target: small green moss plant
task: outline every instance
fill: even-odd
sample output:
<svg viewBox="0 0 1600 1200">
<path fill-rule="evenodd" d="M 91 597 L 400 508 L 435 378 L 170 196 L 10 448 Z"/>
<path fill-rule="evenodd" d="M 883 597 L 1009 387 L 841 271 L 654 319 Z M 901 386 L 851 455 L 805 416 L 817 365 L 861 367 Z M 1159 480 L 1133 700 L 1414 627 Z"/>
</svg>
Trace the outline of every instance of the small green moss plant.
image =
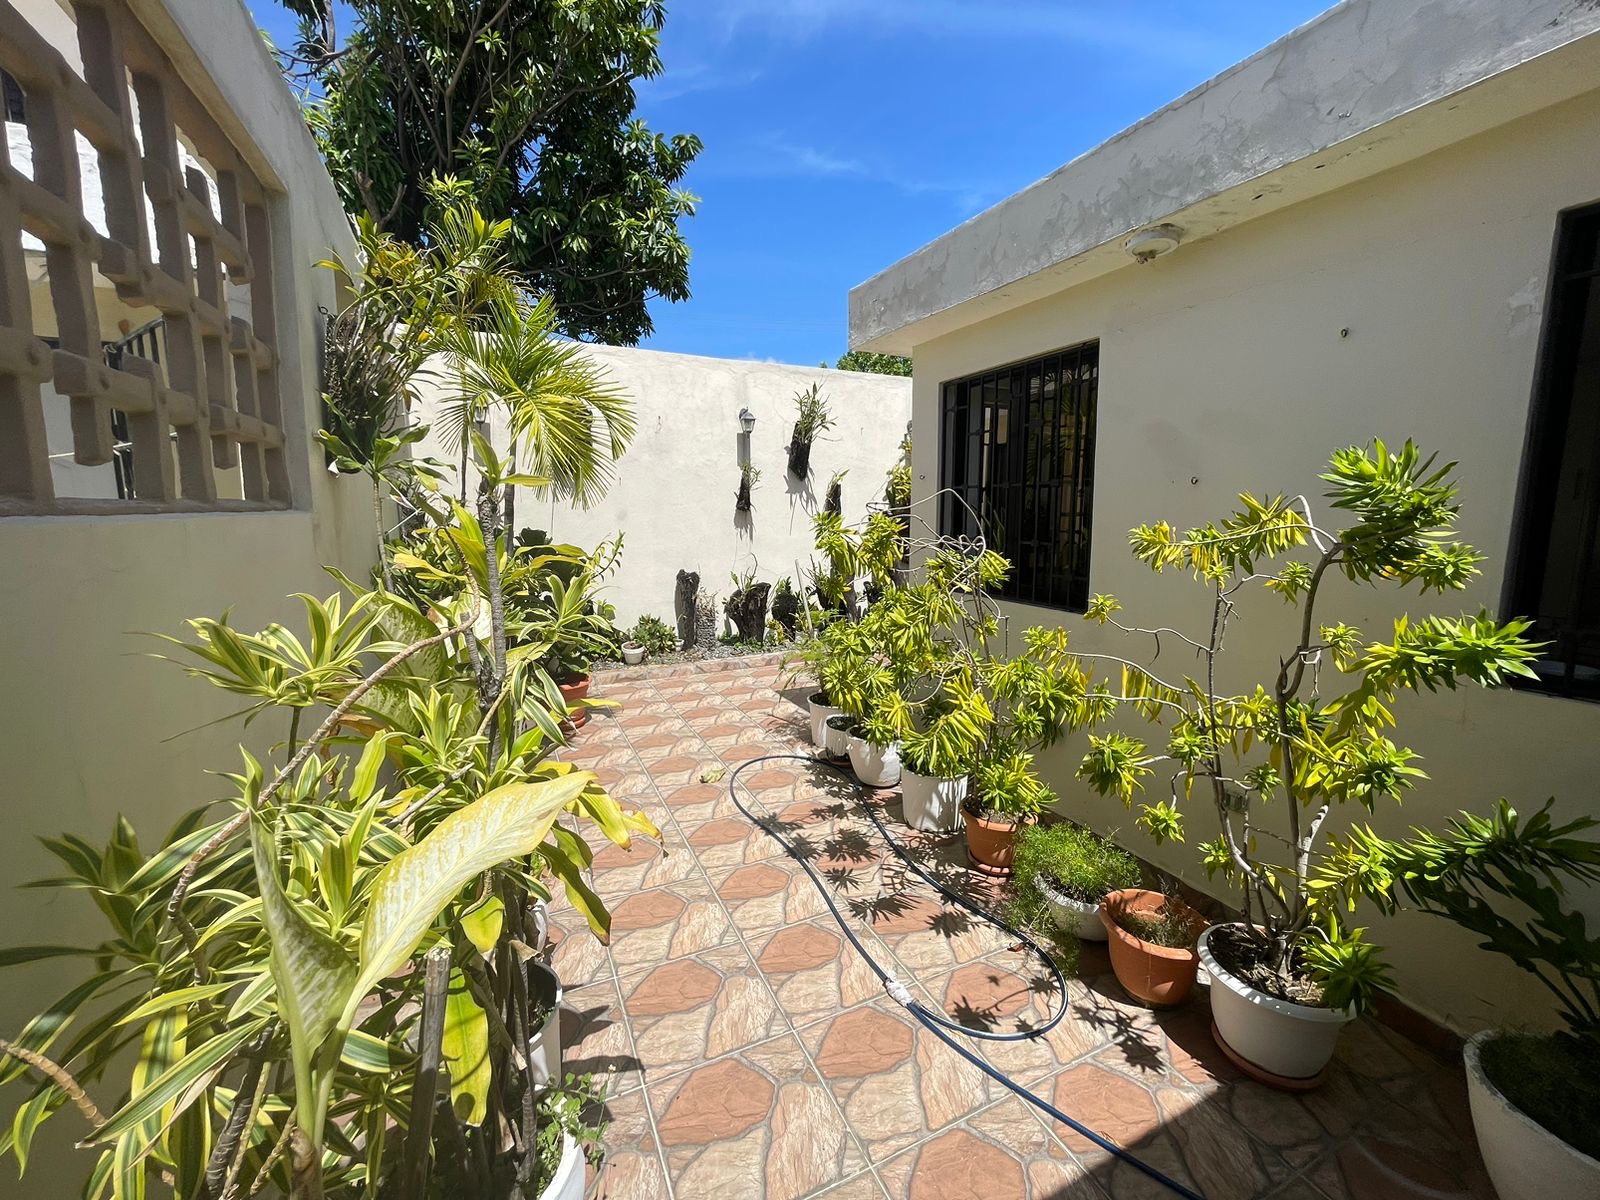
<svg viewBox="0 0 1600 1200">
<path fill-rule="evenodd" d="M 1036 912 L 1046 905 L 1040 883 L 1085 904 L 1096 904 L 1109 892 L 1139 886 L 1143 877 L 1138 862 L 1115 843 L 1071 822 L 1025 827 L 1018 832 L 1013 883 L 1022 906 Z"/>
</svg>

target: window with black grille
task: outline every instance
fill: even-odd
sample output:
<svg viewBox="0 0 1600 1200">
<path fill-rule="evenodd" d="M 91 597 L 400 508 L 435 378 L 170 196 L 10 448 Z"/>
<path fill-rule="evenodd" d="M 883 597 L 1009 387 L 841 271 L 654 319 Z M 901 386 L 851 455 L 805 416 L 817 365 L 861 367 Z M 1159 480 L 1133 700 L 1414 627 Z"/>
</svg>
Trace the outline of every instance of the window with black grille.
<svg viewBox="0 0 1600 1200">
<path fill-rule="evenodd" d="M 1099 343 L 1089 343 L 942 384 L 940 438 L 940 524 L 946 534 L 976 536 L 981 532 L 989 546 L 1011 559 L 1012 571 L 1001 595 L 1027 603 L 1082 612 L 1088 600 Z"/>
<path fill-rule="evenodd" d="M 1599 204 L 1561 214 L 1558 226 L 1550 295 L 1538 366 L 1521 501 L 1512 553 L 1510 613 L 1535 618 L 1534 636 L 1550 642 L 1537 665 L 1541 689 L 1600 701 L 1600 208 Z"/>
</svg>

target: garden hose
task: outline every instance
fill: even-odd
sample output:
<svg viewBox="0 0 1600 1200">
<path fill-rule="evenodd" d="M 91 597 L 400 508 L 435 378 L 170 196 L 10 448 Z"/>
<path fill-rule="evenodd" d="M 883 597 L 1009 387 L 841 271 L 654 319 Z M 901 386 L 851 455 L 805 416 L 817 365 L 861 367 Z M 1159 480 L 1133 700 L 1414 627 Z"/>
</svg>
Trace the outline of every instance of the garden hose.
<svg viewBox="0 0 1600 1200">
<path fill-rule="evenodd" d="M 974 1040 L 1013 1041 L 1037 1038 L 1055 1027 L 1067 1013 L 1067 990 L 1065 977 L 1050 955 L 1031 937 L 944 884 L 927 872 L 888 830 L 872 804 L 862 805 L 883 839 L 900 860 L 941 895 L 1018 939 L 1039 957 L 1051 971 L 1062 1000 L 1050 1020 L 1034 1028 L 1013 1033 L 974 1030 L 924 1006 L 894 974 L 885 970 L 867 951 L 834 901 L 831 889 L 812 866 L 775 827 L 774 823 L 757 816 L 738 798 L 738 778 L 744 771 L 763 763 L 793 760 L 834 770 L 841 778 L 854 782 L 851 773 L 825 758 L 806 754 L 785 753 L 762 756 L 738 765 L 727 776 L 730 797 L 743 815 L 773 837 L 806 872 L 851 945 L 879 979 L 888 994 L 950 1048 L 1008 1090 L 1186 1200 L 1205 1200 L 1201 1195 L 1060 1110 L 1046 1100 L 1018 1084 L 953 1037 L 953 1032 Z"/>
</svg>

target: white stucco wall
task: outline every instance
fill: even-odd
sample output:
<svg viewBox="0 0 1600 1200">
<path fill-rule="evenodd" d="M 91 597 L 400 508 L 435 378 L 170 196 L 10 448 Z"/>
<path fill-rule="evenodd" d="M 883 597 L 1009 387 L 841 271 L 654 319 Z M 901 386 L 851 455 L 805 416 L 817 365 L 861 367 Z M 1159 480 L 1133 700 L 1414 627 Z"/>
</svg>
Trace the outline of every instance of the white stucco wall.
<svg viewBox="0 0 1600 1200">
<path fill-rule="evenodd" d="M 1322 612 L 1383 638 L 1400 612 L 1496 610 L 1500 601 L 1557 211 L 1600 198 L 1600 94 L 1588 94 L 1345 189 L 1188 245 L 1153 263 L 1122 268 L 1076 288 L 914 346 L 916 425 L 933 429 L 941 381 L 1092 339 L 1101 341 L 1091 591 L 1115 593 L 1138 624 L 1197 627 L 1210 614 L 1205 592 L 1185 577 L 1157 577 L 1128 554 L 1125 532 L 1139 522 L 1166 518 L 1181 528 L 1228 512 L 1237 491 L 1321 495 L 1317 474 L 1335 446 L 1410 436 L 1460 462 L 1464 509 L 1460 533 L 1489 556 L 1482 576 L 1460 597 L 1419 599 L 1340 583 L 1328 589 Z M 1383 830 L 1438 824 L 1461 807 L 1484 810 L 1501 795 L 1530 810 L 1554 794 L 1560 813 L 1594 812 L 1600 757 L 1600 706 L 1533 694 L 1469 689 L 1400 703 L 1400 739 L 1420 752 L 1431 775 L 1401 807 L 1380 809 Z M 1540 1017 L 1549 1007 L 1537 985 L 1439 919 L 1412 917 L 1387 922 L 1368 912 L 1408 1000 L 1457 1027 Z M 1203 810 L 1192 809 L 1189 844 L 1154 848 L 1119 804 L 1092 796 L 1072 775 L 1085 743 L 1076 736 L 1045 762 L 1064 812 L 1106 830 L 1205 889 L 1192 844 L 1214 835 Z M 1226 687 L 1268 679 L 1281 647 L 1292 646 L 1286 606 L 1265 593 L 1246 598 L 1230 634 Z M 1013 624 L 1062 623 L 1082 649 L 1145 650 L 1063 613 L 1012 606 Z M 937 487 L 937 442 L 928 436 L 913 449 L 916 497 Z M 1184 667 L 1168 648 L 1161 662 L 1171 672 Z"/>
<path fill-rule="evenodd" d="M 603 500 L 586 510 L 521 491 L 517 500 L 517 526 L 547 529 L 559 540 L 590 547 L 622 530 L 626 537 L 621 564 L 606 593 L 624 625 L 649 612 L 672 624 L 675 577 L 680 568 L 699 572 L 702 590 L 728 595 L 731 572 L 755 570 L 759 580 L 771 583 L 795 573 L 796 559 L 807 569 L 813 552 L 811 516 L 822 506 L 832 474 L 843 470 L 843 513 L 848 522 L 865 517 L 867 503 L 881 499 L 888 469 L 897 462 L 911 409 L 910 379 L 742 360 L 725 360 L 648 350 L 594 346 L 586 349 L 636 405 L 639 432 L 618 469 L 618 480 Z M 795 413 L 794 394 L 816 382 L 829 402 L 835 425 L 814 442 L 810 479 L 802 484 L 786 474 L 787 447 Z M 742 449 L 738 413 L 747 406 L 757 419 L 747 451 L 761 473 L 748 523 L 734 518 Z M 438 403 L 438 390 L 425 387 L 419 416 L 427 422 Z M 425 451 L 449 462 L 452 457 L 435 442 Z"/>
<path fill-rule="evenodd" d="M 82 894 L 20 890 L 14 885 L 61 871 L 36 839 L 71 831 L 103 845 L 119 812 L 129 816 L 152 849 L 182 812 L 228 792 L 209 772 L 237 770 L 241 739 L 260 753 L 286 729 L 232 724 L 186 733 L 240 707 L 238 700 L 146 655 L 160 645 L 143 633 L 183 634 L 185 617 L 232 612 L 236 625 L 254 630 L 274 620 L 304 621 L 293 591 L 327 594 L 337 587 L 320 566 L 334 563 L 359 578 L 371 569 L 374 541 L 369 494 L 360 481 L 331 478 L 310 435 L 319 425 L 317 305 L 335 303 L 331 274 L 313 267 L 332 250 L 353 251 L 349 226 L 298 111 L 239 0 L 136 0 L 130 5 L 158 38 L 178 71 L 236 139 L 247 139 L 252 167 L 270 187 L 282 381 L 295 507 L 281 512 L 2 518 L 0 522 L 0 793 L 6 801 L 7 831 L 0 846 L 0 938 L 6 944 L 99 940 L 108 934 L 93 905 Z M 0 1197 L 73 1195 L 93 1156 L 66 1151 L 79 1130 L 68 1119 L 41 1135 L 24 1181 L 0 1170 Z M 0 1032 L 10 1033 L 82 972 L 64 959 L 6 971 L 0 982 Z M 60 14 L 51 0 L 29 0 L 25 13 Z"/>
</svg>

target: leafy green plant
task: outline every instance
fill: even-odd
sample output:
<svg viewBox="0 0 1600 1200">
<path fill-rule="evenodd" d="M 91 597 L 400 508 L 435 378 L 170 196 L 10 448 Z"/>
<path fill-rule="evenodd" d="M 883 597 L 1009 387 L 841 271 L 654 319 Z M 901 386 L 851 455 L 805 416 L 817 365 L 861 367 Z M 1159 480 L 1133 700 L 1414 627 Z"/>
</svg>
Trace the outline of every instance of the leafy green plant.
<svg viewBox="0 0 1600 1200">
<path fill-rule="evenodd" d="M 646 614 L 641 616 L 633 627 L 630 636 L 631 640 L 644 648 L 649 655 L 656 657 L 671 653 L 677 649 L 677 638 L 675 630 L 661 619 L 653 615 Z"/>
<path fill-rule="evenodd" d="M 623 846 L 657 831 L 643 814 L 622 808 L 590 775 L 554 758 L 566 709 L 550 670 L 606 620 L 592 589 L 617 554 L 512 546 L 503 494 L 525 482 L 513 463 L 536 459 L 537 432 L 513 419 L 511 445 L 496 448 L 474 428 L 464 449 L 481 482 L 474 508 L 414 489 L 430 528 L 392 558 L 405 590 L 363 586 L 335 572 L 345 592 L 324 600 L 302 595 L 307 629 L 240 632 L 225 619 L 196 619 L 173 655 L 194 675 L 245 700 L 245 719 L 283 722 L 288 738 L 225 779 L 220 815 L 207 808 L 184 816 L 152 853 L 124 820 L 103 848 L 71 834 L 47 843 L 66 873 L 42 884 L 93 900 L 108 927 L 96 944 L 23 947 L 0 956 L 6 967 L 71 955 L 85 960 L 85 976 L 14 1036 L 0 1040 L 0 1085 L 35 1079 L 2 1144 L 24 1168 L 38 1127 L 69 1106 L 91 1124 L 81 1144 L 97 1156 L 87 1195 L 217 1197 L 273 1190 L 303 1200 L 332 1196 L 527 1195 L 556 1110 L 541 1102 L 519 1052 L 536 1025 L 525 962 L 540 946 L 537 907 L 558 886 L 599 937 L 608 936 L 609 914 L 584 877 L 593 853 L 579 830 Z M 476 309 L 448 298 L 471 290 L 430 255 L 392 256 L 390 277 L 367 279 L 393 313 L 439 312 L 470 322 Z M 564 360 L 555 354 L 523 388 L 560 393 Z M 90 1092 L 120 1097 L 108 1117 Z"/>
<path fill-rule="evenodd" d="M 805 480 L 810 472 L 810 453 L 815 437 L 833 426 L 833 422 L 828 403 L 817 383 L 795 395 L 796 415 L 788 448 L 787 471 L 798 480 Z"/>
<path fill-rule="evenodd" d="M 1222 520 L 1179 533 L 1165 522 L 1135 528 L 1129 538 L 1136 557 L 1157 571 L 1186 570 L 1211 594 L 1210 634 L 1193 639 L 1176 630 L 1123 626 L 1114 597 L 1094 596 L 1085 617 L 1134 636 L 1192 651 L 1204 669 L 1197 677 L 1161 678 L 1150 667 L 1110 655 L 1087 655 L 1121 669 L 1121 699 L 1154 723 L 1171 721 L 1165 751 L 1152 753 L 1141 739 L 1119 731 L 1094 736 L 1077 773 L 1099 791 L 1131 803 L 1162 763 L 1172 767 L 1170 798 L 1142 805 L 1138 824 L 1158 840 L 1183 837 L 1183 803 L 1196 797 L 1214 812 L 1221 835 L 1201 846 L 1204 866 L 1240 887 L 1242 927 L 1265 965 L 1264 989 L 1288 999 L 1309 971 L 1330 1002 L 1365 1007 L 1389 984 L 1381 959 L 1343 919 L 1361 897 L 1383 895 L 1383 878 L 1354 856 L 1328 854 L 1326 820 L 1336 806 L 1353 801 L 1368 809 L 1399 798 L 1423 776 L 1415 753 L 1389 739 L 1393 705 L 1401 692 L 1455 688 L 1468 682 L 1491 688 L 1532 670 L 1526 665 L 1538 649 L 1524 637 L 1527 621 L 1497 622 L 1486 614 L 1398 620 L 1390 640 L 1368 640 L 1358 629 L 1318 613 L 1322 587 L 1332 571 L 1357 584 L 1417 585 L 1423 592 L 1461 590 L 1477 573 L 1478 554 L 1453 539 L 1457 491 L 1452 464 L 1437 467 L 1409 441 L 1397 452 L 1378 442 L 1335 452 L 1325 479 L 1332 508 L 1350 516 L 1345 527 L 1332 531 L 1315 523 L 1304 498 L 1240 496 L 1240 508 Z M 1236 598 L 1251 585 L 1263 587 L 1297 608 L 1297 635 L 1269 682 L 1238 694 L 1222 690 L 1225 639 L 1236 622 Z M 1322 685 L 1349 678 L 1349 688 L 1324 698 Z"/>
<path fill-rule="evenodd" d="M 1028 826 L 1018 831 L 1012 881 L 1023 909 L 1038 913 L 1046 903 L 1038 881 L 1044 880 L 1046 886 L 1086 904 L 1097 904 L 1108 892 L 1140 886 L 1142 873 L 1137 861 L 1113 842 L 1071 822 Z"/>
<path fill-rule="evenodd" d="M 736 495 L 736 512 L 749 512 L 753 506 L 753 492 L 754 488 L 761 478 L 761 471 L 748 462 L 741 465 L 739 486 Z"/>
</svg>

